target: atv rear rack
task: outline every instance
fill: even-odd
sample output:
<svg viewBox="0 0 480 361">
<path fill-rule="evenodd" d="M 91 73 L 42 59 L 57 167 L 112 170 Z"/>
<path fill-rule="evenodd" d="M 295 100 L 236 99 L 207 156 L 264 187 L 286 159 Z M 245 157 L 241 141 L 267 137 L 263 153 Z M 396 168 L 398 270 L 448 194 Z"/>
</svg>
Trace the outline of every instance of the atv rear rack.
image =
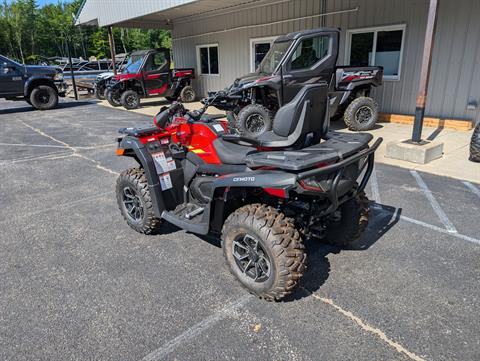
<svg viewBox="0 0 480 361">
<path fill-rule="evenodd" d="M 325 212 L 325 213 L 329 213 L 337 209 L 340 204 L 352 197 L 351 195 L 339 201 L 338 192 L 338 186 L 345 170 L 347 166 L 360 160 L 363 158 L 367 158 L 358 171 L 358 174 L 361 174 L 363 170 L 367 167 L 366 171 L 362 178 L 358 187 L 354 191 L 353 196 L 363 191 L 372 173 L 374 165 L 374 153 L 384 139 L 380 137 L 375 142 L 370 148 L 365 149 L 354 155 L 336 163 L 320 168 L 298 173 L 296 179 L 300 181 L 307 178 L 331 174 L 335 172 L 331 186 L 327 192 L 327 196 L 331 203 Z"/>
</svg>

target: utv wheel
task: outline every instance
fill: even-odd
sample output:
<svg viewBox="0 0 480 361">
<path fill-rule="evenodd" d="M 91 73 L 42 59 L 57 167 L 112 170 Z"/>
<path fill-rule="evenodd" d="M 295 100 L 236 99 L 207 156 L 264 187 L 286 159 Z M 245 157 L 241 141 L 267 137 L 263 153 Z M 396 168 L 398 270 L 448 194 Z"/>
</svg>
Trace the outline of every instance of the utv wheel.
<svg viewBox="0 0 480 361">
<path fill-rule="evenodd" d="M 104 87 L 98 88 L 97 86 L 94 91 L 95 97 L 100 100 L 105 100 L 105 89 Z"/>
<path fill-rule="evenodd" d="M 190 86 L 185 86 L 181 91 L 179 95 L 179 98 L 182 103 L 185 103 L 192 102 L 195 100 L 196 96 L 195 90 Z"/>
<path fill-rule="evenodd" d="M 344 115 L 344 121 L 350 130 L 359 131 L 363 131 L 372 129 L 376 123 L 378 119 L 378 105 L 372 98 L 368 97 L 358 97 L 351 102 L 346 109 Z"/>
<path fill-rule="evenodd" d="M 265 132 L 271 130 L 272 126 L 272 121 L 270 113 L 268 109 L 263 106 L 259 104 L 252 104 L 243 108 L 239 113 L 237 119 L 237 128 L 241 134 L 245 135 L 246 137 L 255 138 L 259 136 Z"/>
<path fill-rule="evenodd" d="M 225 222 L 222 232 L 222 247 L 226 261 L 232 273 L 248 291 L 259 297 L 270 301 L 279 300 L 291 293 L 306 269 L 306 257 L 305 248 L 292 220 L 272 207 L 260 204 L 252 204 L 240 208 L 230 215 Z"/>
<path fill-rule="evenodd" d="M 325 233 L 325 240 L 330 244 L 342 247 L 347 246 L 360 238 L 368 225 L 369 215 L 369 201 L 364 192 L 362 191 L 355 197 L 342 204 L 338 209 L 331 217 L 330 221 L 327 225 Z"/>
<path fill-rule="evenodd" d="M 145 234 L 152 234 L 158 232 L 163 221 L 156 217 L 153 210 L 152 200 L 149 192 L 148 185 L 143 169 L 139 168 L 131 168 L 121 173 L 117 180 L 116 187 L 116 196 L 118 205 L 121 212 L 128 225 L 137 232 Z"/>
<path fill-rule="evenodd" d="M 473 132 L 470 144 L 470 155 L 469 160 L 475 162 L 480 162 L 480 122 L 478 122 Z"/>
<path fill-rule="evenodd" d="M 140 97 L 136 91 L 132 90 L 126 90 L 121 96 L 120 102 L 126 109 L 130 110 L 138 108 L 140 104 Z"/>
<path fill-rule="evenodd" d="M 55 108 L 58 104 L 58 96 L 57 92 L 53 87 L 46 85 L 42 85 L 35 87 L 32 91 L 30 95 L 30 102 L 33 107 L 39 110 L 47 110 Z"/>
<path fill-rule="evenodd" d="M 114 107 L 117 107 L 121 105 L 120 98 L 119 94 L 116 92 L 111 91 L 113 90 L 107 89 L 105 92 L 105 97 L 109 104 Z"/>
</svg>

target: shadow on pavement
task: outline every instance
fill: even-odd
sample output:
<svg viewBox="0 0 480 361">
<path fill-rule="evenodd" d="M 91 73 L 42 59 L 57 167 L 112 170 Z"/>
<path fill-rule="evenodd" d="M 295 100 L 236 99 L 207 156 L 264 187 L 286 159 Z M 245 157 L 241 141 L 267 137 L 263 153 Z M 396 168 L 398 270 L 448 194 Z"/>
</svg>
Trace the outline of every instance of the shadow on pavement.
<svg viewBox="0 0 480 361">
<path fill-rule="evenodd" d="M 0 109 L 0 115 L 7 114 L 11 114 L 29 112 L 33 112 L 38 111 L 35 109 L 26 103 L 25 102 L 25 106 L 17 107 L 13 107 L 4 109 Z M 77 107 L 88 105 L 92 105 L 94 103 L 87 101 L 70 101 L 66 102 L 60 102 L 56 108 L 51 110 L 52 111 Z"/>
</svg>

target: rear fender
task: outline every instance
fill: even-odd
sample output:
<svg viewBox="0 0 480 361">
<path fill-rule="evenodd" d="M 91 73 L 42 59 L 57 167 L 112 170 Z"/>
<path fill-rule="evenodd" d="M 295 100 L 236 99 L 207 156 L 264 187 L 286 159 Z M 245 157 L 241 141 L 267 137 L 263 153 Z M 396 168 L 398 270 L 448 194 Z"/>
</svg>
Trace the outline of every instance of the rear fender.
<svg viewBox="0 0 480 361">
<path fill-rule="evenodd" d="M 223 188 L 251 188 L 274 189 L 283 189 L 286 191 L 296 185 L 296 178 L 295 174 L 285 172 L 273 171 L 264 171 L 246 172 L 226 175 L 217 177 L 214 183 L 214 189 Z"/>
<path fill-rule="evenodd" d="M 124 153 L 123 156 L 131 157 L 135 159 L 144 170 L 148 183 L 149 190 L 152 200 L 155 216 L 161 219 L 162 212 L 166 209 L 159 180 L 153 159 L 144 144 L 141 143 L 136 137 L 126 136 L 119 141 L 119 148 L 124 149 Z"/>
</svg>

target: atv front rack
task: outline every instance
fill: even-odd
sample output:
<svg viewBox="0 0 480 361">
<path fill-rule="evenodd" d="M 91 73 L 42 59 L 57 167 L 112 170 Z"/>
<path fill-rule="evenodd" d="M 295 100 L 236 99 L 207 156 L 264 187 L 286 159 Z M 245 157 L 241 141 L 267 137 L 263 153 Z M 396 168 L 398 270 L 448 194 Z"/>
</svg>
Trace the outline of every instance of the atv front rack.
<svg viewBox="0 0 480 361">
<path fill-rule="evenodd" d="M 329 213 L 337 209 L 340 204 L 347 200 L 350 196 L 346 199 L 340 200 L 338 194 L 338 187 L 347 166 L 366 158 L 358 170 L 358 176 L 367 167 L 364 175 L 358 186 L 355 190 L 353 196 L 364 190 L 367 183 L 372 173 L 374 165 L 374 153 L 384 139 L 379 137 L 372 146 L 359 152 L 356 154 L 336 163 L 327 166 L 298 173 L 296 177 L 297 181 L 300 181 L 312 177 L 316 177 L 330 175 L 334 172 L 333 180 L 327 192 L 327 197 L 331 203 L 325 213 Z"/>
</svg>

